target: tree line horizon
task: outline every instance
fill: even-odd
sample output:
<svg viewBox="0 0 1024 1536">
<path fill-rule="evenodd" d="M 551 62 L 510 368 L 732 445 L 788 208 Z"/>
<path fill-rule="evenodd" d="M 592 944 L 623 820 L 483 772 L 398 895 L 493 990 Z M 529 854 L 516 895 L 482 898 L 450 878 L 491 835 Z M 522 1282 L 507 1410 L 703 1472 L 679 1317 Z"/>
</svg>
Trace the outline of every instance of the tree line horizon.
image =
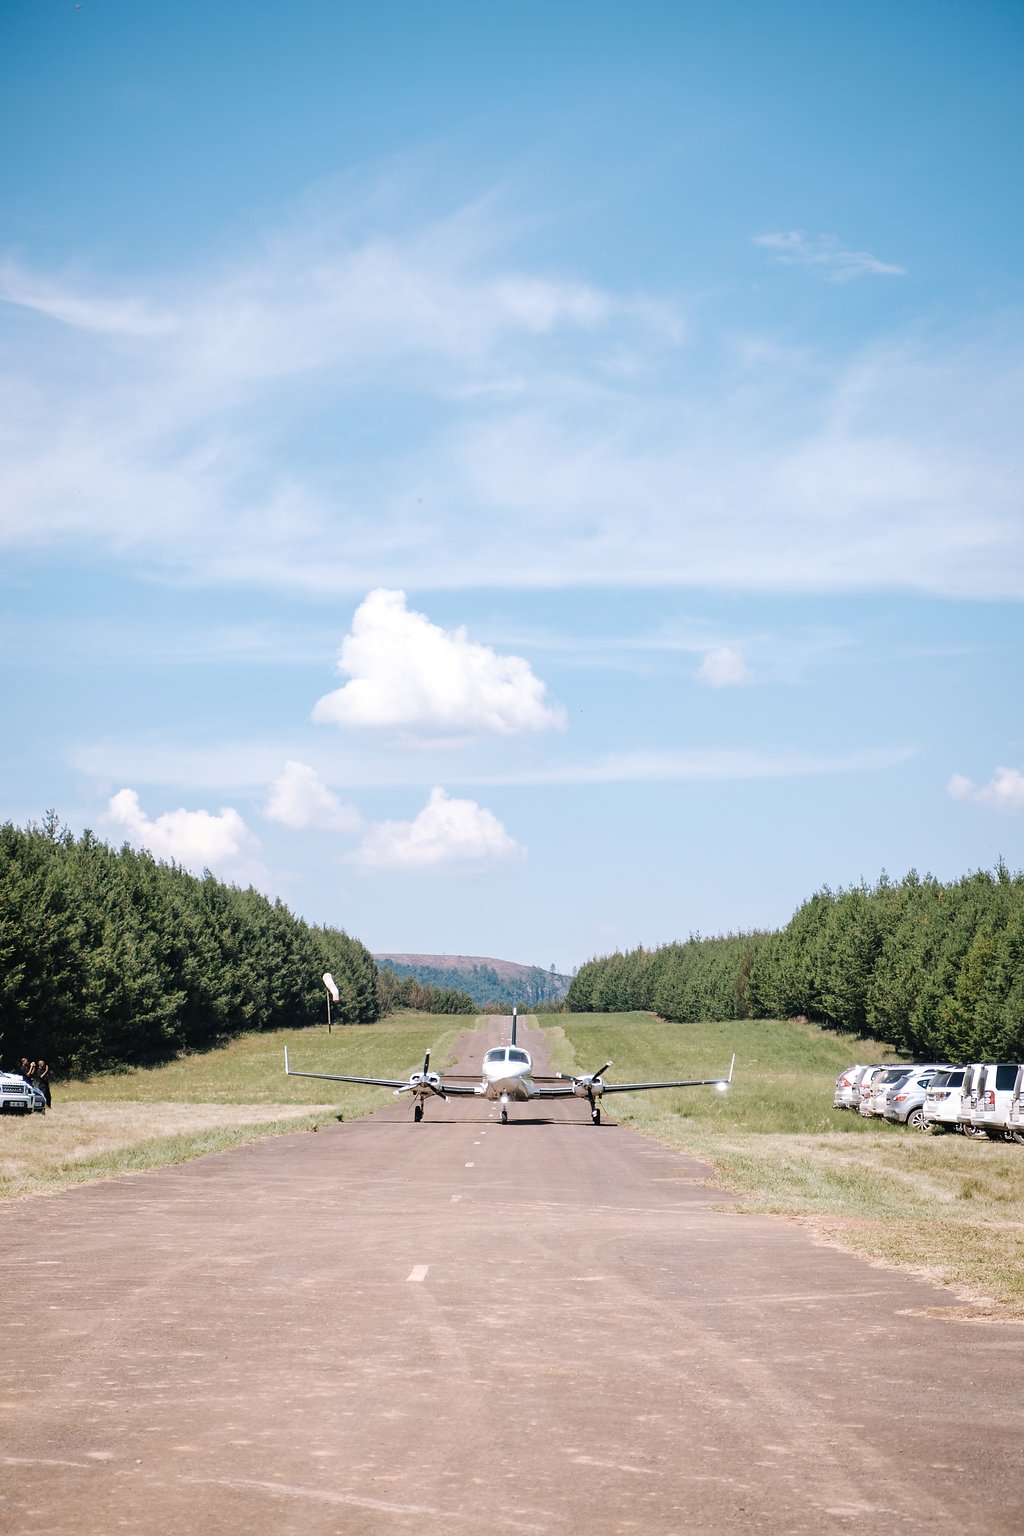
<svg viewBox="0 0 1024 1536">
<path fill-rule="evenodd" d="M 39 826 L 0 825 L 0 1047 L 5 1063 L 42 1055 L 66 1076 L 160 1062 L 187 1051 L 210 1049 L 241 1033 L 311 1026 L 325 1022 L 324 971 L 330 971 L 341 995 L 331 1011 L 336 1022 L 369 1024 L 400 1006 L 446 1014 L 474 1014 L 480 1005 L 464 988 L 431 985 L 377 964 L 366 946 L 341 929 L 307 923 L 258 891 L 225 884 L 206 872 L 200 877 L 125 844 L 116 851 L 87 830 L 77 839 L 50 811 Z M 821 890 L 801 904 L 785 928 L 680 941 L 591 959 L 576 971 L 563 1001 L 536 1001 L 536 1012 L 650 1012 L 672 1022 L 803 1017 L 831 1029 L 877 1039 L 898 1051 L 934 1060 L 1024 1059 L 1024 876 L 1000 864 L 946 883 L 912 871 L 900 881 Z"/>
<path fill-rule="evenodd" d="M 878 882 L 834 890 L 826 887 L 802 903 L 784 928 L 689 940 L 592 959 L 579 968 L 569 987 L 564 1006 L 572 1012 L 649 1011 L 673 1022 L 800 1017 L 839 1032 L 876 1039 L 903 1053 L 933 1061 L 1024 1060 L 1024 877 L 999 862 L 993 871 L 975 871 L 948 883 L 912 870 L 898 883 L 883 874 Z"/>
<path fill-rule="evenodd" d="M 49 811 L 39 826 L 0 825 L 0 1062 L 9 1069 L 24 1056 L 43 1057 L 65 1077 L 158 1063 L 183 1053 L 213 1048 L 239 1034 L 316 1025 L 327 1017 L 323 973 L 330 972 L 340 994 L 331 1011 L 336 1022 L 371 1024 L 396 1005 L 441 1013 L 475 1013 L 469 994 L 410 983 L 407 998 L 384 982 L 367 947 L 341 929 L 309 924 L 256 890 L 224 884 L 207 872 L 201 877 L 126 844 L 115 850 L 87 830 L 78 839 Z"/>
</svg>

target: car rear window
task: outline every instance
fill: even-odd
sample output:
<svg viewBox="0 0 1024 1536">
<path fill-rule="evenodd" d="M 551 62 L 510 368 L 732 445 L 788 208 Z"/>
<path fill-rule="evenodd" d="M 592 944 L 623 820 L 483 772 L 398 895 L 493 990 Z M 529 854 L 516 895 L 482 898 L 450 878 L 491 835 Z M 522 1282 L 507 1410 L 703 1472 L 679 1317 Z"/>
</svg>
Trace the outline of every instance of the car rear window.
<svg viewBox="0 0 1024 1536">
<path fill-rule="evenodd" d="M 996 1090 L 1011 1090 L 1015 1086 L 1018 1069 L 1018 1064 L 997 1064 L 995 1086 Z"/>
</svg>

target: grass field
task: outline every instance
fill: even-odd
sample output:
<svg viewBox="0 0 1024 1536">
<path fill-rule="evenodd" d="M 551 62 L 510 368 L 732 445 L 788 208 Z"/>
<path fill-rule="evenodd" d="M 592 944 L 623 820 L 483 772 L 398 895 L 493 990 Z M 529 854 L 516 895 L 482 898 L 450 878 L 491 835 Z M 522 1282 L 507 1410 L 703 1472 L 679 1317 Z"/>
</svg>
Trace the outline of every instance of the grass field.
<svg viewBox="0 0 1024 1536">
<path fill-rule="evenodd" d="M 349 1119 L 380 1107 L 387 1100 L 380 1089 L 283 1076 L 283 1051 L 288 1046 L 292 1069 L 335 1071 L 390 1077 L 422 1065 L 424 1050 L 434 1048 L 433 1066 L 443 1066 L 452 1043 L 474 1023 L 470 1017 L 455 1021 L 419 1014 L 402 1014 L 375 1026 L 337 1026 L 330 1036 L 322 1029 L 244 1036 L 217 1050 L 187 1056 L 164 1066 L 100 1075 L 85 1081 L 53 1084 L 54 1109 L 46 1116 L 0 1117 L 0 1199 L 36 1194 L 83 1182 L 195 1158 L 265 1136 L 309 1128 L 339 1117 Z"/>
<path fill-rule="evenodd" d="M 639 1131 L 705 1159 L 716 1169 L 713 1183 L 745 1193 L 749 1211 L 782 1213 L 809 1226 L 822 1238 L 881 1261 L 906 1266 L 952 1286 L 976 1314 L 1024 1318 L 1024 1147 L 923 1135 L 831 1109 L 834 1078 L 855 1060 L 894 1060 L 878 1042 L 853 1041 L 798 1022 L 670 1025 L 641 1014 L 562 1015 L 543 1020 L 557 1070 L 593 1070 L 611 1058 L 610 1081 L 719 1075 L 737 1052 L 735 1081 L 727 1095 L 704 1088 L 612 1097 L 605 1109 Z M 0 1121 L 0 1196 L 17 1197 L 196 1157 L 255 1139 L 366 1113 L 388 1101 L 383 1090 L 283 1076 L 283 1047 L 288 1046 L 293 1068 L 395 1076 L 420 1065 L 428 1047 L 436 1069 L 448 1063 L 454 1042 L 474 1021 L 404 1013 L 379 1024 L 255 1035 L 159 1068 L 99 1076 L 85 1083 L 56 1083 L 51 1115 Z"/>
<path fill-rule="evenodd" d="M 993 1310 L 1024 1318 L 1024 1148 L 1011 1144 L 923 1134 L 831 1108 L 835 1077 L 855 1061 L 898 1060 L 879 1043 L 840 1037 L 808 1024 L 769 1022 L 670 1025 L 643 1014 L 561 1016 L 564 1045 L 584 1071 L 613 1060 L 608 1080 L 712 1076 L 724 1071 L 734 1050 L 737 1055 L 734 1083 L 727 1094 L 698 1089 L 616 1096 L 605 1103 L 620 1120 L 651 1136 L 712 1162 L 721 1185 L 747 1194 L 750 1211 L 787 1214 L 811 1226 L 823 1238 L 881 1261 L 899 1264 L 952 1286 L 983 1315 Z"/>
</svg>

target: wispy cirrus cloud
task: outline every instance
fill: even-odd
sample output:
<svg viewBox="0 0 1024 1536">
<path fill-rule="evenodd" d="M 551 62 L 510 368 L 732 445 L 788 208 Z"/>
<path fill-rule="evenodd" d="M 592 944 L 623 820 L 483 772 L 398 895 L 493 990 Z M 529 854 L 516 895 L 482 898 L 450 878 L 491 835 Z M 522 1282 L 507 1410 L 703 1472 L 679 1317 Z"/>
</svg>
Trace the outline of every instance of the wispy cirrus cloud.
<svg viewBox="0 0 1024 1536">
<path fill-rule="evenodd" d="M 1019 316 L 953 335 L 898 336 L 828 356 L 771 344 L 740 350 L 732 325 L 691 345 L 684 303 L 662 295 L 624 293 L 564 274 L 544 274 L 508 254 L 512 243 L 493 199 L 445 217 L 392 227 L 319 205 L 274 233 L 232 266 L 116 286 L 6 269 L 7 315 L 18 312 L 0 380 L 0 546 L 40 550 L 59 540 L 180 581 L 348 594 L 378 588 L 647 585 L 800 592 L 895 588 L 984 597 L 1024 595 L 1021 485 Z M 843 280 L 892 267 L 871 255 L 788 235 L 760 237 L 773 254 Z"/>
<path fill-rule="evenodd" d="M 832 282 L 843 283 L 865 276 L 905 276 L 907 270 L 895 264 L 883 261 L 869 252 L 846 248 L 832 235 L 809 236 L 800 230 L 782 233 L 767 233 L 754 237 L 753 244 L 769 250 L 774 259 L 781 264 L 806 268 Z"/>
</svg>

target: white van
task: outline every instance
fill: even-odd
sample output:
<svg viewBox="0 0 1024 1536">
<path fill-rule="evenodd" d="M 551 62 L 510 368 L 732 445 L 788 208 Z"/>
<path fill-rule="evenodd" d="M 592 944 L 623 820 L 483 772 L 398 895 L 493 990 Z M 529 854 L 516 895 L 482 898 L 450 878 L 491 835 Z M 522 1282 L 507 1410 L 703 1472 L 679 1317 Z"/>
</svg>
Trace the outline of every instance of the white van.
<svg viewBox="0 0 1024 1536">
<path fill-rule="evenodd" d="M 971 1063 L 966 1066 L 962 1087 L 960 1103 L 957 1115 L 957 1123 L 965 1134 L 977 1136 L 986 1134 L 981 1128 L 974 1125 L 974 1116 L 977 1110 L 979 1086 L 984 1069 L 984 1063 Z"/>
<path fill-rule="evenodd" d="M 1020 1063 L 984 1063 L 977 1079 L 977 1092 L 976 1105 L 972 1114 L 972 1124 L 982 1129 L 991 1139 L 1006 1140 L 1009 1127 L 1009 1110 L 1020 1072 Z"/>
<path fill-rule="evenodd" d="M 1018 1069 L 1010 1102 L 1007 1125 L 1008 1133 L 1013 1140 L 1024 1145 L 1024 1065 L 1021 1065 Z"/>
</svg>

